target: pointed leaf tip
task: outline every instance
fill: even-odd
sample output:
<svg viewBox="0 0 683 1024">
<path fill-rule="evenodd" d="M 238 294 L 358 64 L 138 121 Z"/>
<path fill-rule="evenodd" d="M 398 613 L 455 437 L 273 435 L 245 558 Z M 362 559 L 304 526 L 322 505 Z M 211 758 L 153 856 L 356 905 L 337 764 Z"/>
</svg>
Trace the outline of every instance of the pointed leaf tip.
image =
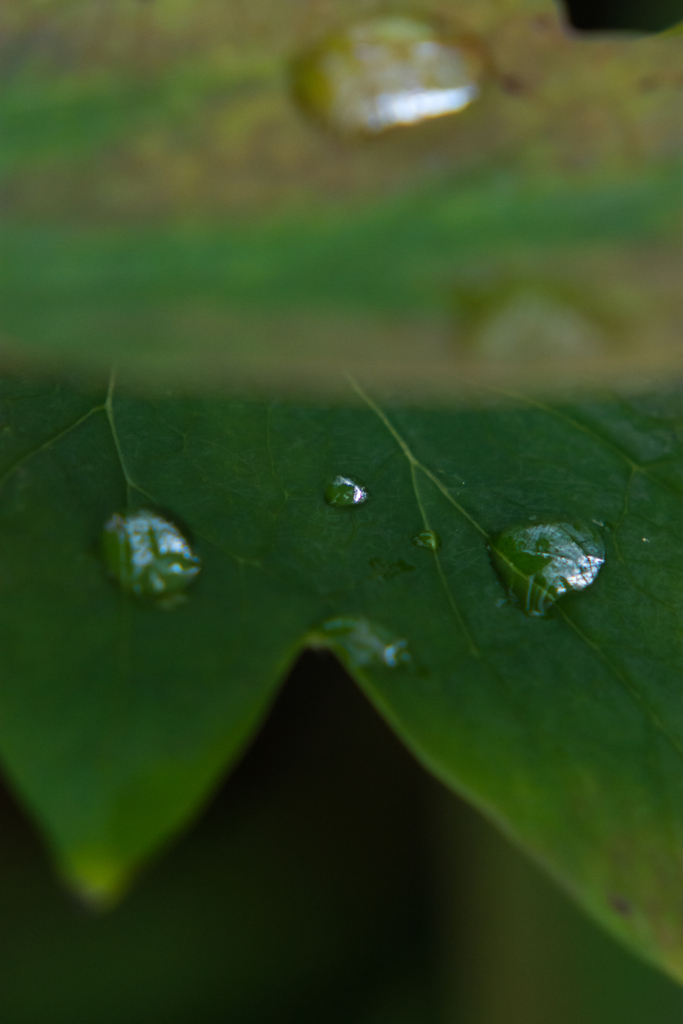
<svg viewBox="0 0 683 1024">
<path fill-rule="evenodd" d="M 131 884 L 133 873 L 131 867 L 104 854 L 87 853 L 70 858 L 62 868 L 62 876 L 68 889 L 84 907 L 93 912 L 105 912 L 114 908 L 121 900 Z"/>
</svg>

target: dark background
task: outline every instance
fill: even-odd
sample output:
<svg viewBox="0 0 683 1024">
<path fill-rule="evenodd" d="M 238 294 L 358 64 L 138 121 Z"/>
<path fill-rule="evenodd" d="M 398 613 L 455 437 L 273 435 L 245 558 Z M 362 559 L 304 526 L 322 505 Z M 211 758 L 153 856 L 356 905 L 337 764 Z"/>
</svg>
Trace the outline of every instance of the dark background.
<svg viewBox="0 0 683 1024">
<path fill-rule="evenodd" d="M 36 833 L 7 794 L 2 797 L 0 824 L 0 1021 L 4 1024 L 315 1024 L 610 1024 L 679 1024 L 683 1018 L 683 991 L 618 947 L 581 916 L 558 891 L 473 812 L 428 776 L 402 747 L 331 656 L 309 652 L 300 660 L 252 749 L 188 834 L 149 868 L 120 908 L 96 916 L 71 901 L 53 876 Z"/>
<path fill-rule="evenodd" d="M 683 3 L 679 0 L 565 0 L 572 23 L 578 28 L 586 30 L 598 30 L 623 29 L 641 31 L 659 31 L 667 28 L 683 19 Z"/>
</svg>

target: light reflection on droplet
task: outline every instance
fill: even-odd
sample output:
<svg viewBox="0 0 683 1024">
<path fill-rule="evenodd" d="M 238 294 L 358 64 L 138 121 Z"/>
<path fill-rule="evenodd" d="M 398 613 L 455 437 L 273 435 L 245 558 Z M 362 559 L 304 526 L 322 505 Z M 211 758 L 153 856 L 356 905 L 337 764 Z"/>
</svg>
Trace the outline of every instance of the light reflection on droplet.
<svg viewBox="0 0 683 1024">
<path fill-rule="evenodd" d="M 512 597 L 525 614 L 533 617 L 546 615 L 550 608 L 560 597 L 569 592 L 583 590 L 593 584 L 605 560 L 604 543 L 596 530 L 589 524 L 554 522 L 541 524 L 515 526 L 503 531 L 494 540 L 491 547 L 492 561 Z"/>
<path fill-rule="evenodd" d="M 103 553 L 108 568 L 123 590 L 137 596 L 166 600 L 179 597 L 200 571 L 201 563 L 178 527 L 159 515 L 144 508 L 132 513 L 113 515 L 105 525 L 102 540 Z"/>
<path fill-rule="evenodd" d="M 355 506 L 363 503 L 368 499 L 367 491 L 353 479 L 339 475 L 332 480 L 325 488 L 325 499 L 328 504 L 334 507 L 346 507 Z"/>
<path fill-rule="evenodd" d="M 421 531 L 412 538 L 412 542 L 415 546 L 425 548 L 435 552 L 441 548 L 441 541 L 439 535 L 434 531 L 430 529 L 426 529 Z"/>
<path fill-rule="evenodd" d="M 328 620 L 310 634 L 309 641 L 313 646 L 325 646 L 335 651 L 350 668 L 359 668 L 377 666 L 393 668 L 410 663 L 412 659 L 405 639 L 394 636 L 386 629 L 361 617 L 339 617 Z"/>
<path fill-rule="evenodd" d="M 479 87 L 472 84 L 452 89 L 437 89 L 413 90 L 394 93 L 383 93 L 364 106 L 365 122 L 369 130 L 379 132 L 391 126 L 416 124 L 424 120 L 456 112 L 464 108 L 479 95 Z"/>
<path fill-rule="evenodd" d="M 294 90 L 303 106 L 337 130 L 347 133 L 377 134 L 393 127 L 411 125 L 463 110 L 479 96 L 484 63 L 481 52 L 470 40 L 441 40 L 429 23 L 401 16 L 384 16 L 360 22 L 329 38 L 320 46 L 295 63 Z"/>
</svg>

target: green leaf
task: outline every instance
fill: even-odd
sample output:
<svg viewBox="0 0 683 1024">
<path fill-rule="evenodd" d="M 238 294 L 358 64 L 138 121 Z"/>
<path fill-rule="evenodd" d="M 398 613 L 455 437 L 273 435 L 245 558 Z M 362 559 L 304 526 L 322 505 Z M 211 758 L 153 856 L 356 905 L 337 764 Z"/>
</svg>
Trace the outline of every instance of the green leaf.
<svg viewBox="0 0 683 1024">
<path fill-rule="evenodd" d="M 292 61 L 339 28 L 383 8 L 360 0 L 297 3 L 296 11 L 276 0 L 235 3 L 195 0 L 139 8 L 123 0 L 112 0 L 101 20 L 90 7 L 61 0 L 6 0 L 0 17 L 6 67 L 0 106 L 2 188 L 7 204 L 0 286 L 3 358 L 107 366 L 115 359 L 129 376 L 201 383 L 257 381 L 261 387 L 340 391 L 340 369 L 358 372 L 387 391 L 396 385 L 412 394 L 457 393 L 464 372 L 478 378 L 600 379 L 667 372 L 678 356 L 681 188 L 681 38 L 592 38 L 568 31 L 559 7 L 548 0 L 464 0 L 439 7 L 445 31 L 475 36 L 488 56 L 489 71 L 482 97 L 461 113 L 356 144 L 321 129 L 295 107 L 291 78 Z M 520 351 L 520 302 L 527 333 L 541 337 L 540 353 Z M 474 293 L 484 302 L 476 317 L 462 316 Z"/>
<path fill-rule="evenodd" d="M 683 907 L 679 898 L 683 817 L 683 721 L 681 697 L 683 410 L 678 394 L 553 406 L 511 397 L 456 409 L 381 408 L 359 390 L 357 406 L 294 405 L 166 395 L 154 399 L 7 380 L 1 391 L 2 448 L 0 616 L 3 626 L 0 748 L 7 770 L 48 834 L 66 876 L 92 898 L 112 896 L 137 865 L 183 824 L 251 735 L 298 650 L 323 645 L 335 650 L 376 705 L 428 769 L 480 807 L 543 864 L 606 926 L 678 978 L 683 977 Z M 605 563 L 590 587 L 560 596 L 545 617 L 529 618 L 509 598 L 490 560 L 489 540 L 517 523 L 590 523 L 605 544 Z M 178 525 L 203 563 L 185 603 L 168 611 L 119 591 L 103 565 L 99 542 L 104 523 L 127 506 L 157 509 Z M 325 487 L 340 474 L 367 490 L 367 501 L 341 508 L 325 502 Z M 417 547 L 414 538 L 429 529 L 442 543 Z"/>
<path fill-rule="evenodd" d="M 287 610 L 288 590 L 258 560 L 281 496 L 277 481 L 264 479 L 260 467 L 236 466 L 229 487 L 250 486 L 255 470 L 262 490 L 259 512 L 244 506 L 228 537 L 207 522 L 198 543 L 207 565 L 192 600 L 172 613 L 132 602 L 109 580 L 98 544 L 107 518 L 127 504 L 126 484 L 104 398 L 9 382 L 2 391 L 4 485 L 2 519 L 6 555 L 3 588 L 5 758 L 16 780 L 50 830 L 66 869 L 92 899 L 111 895 L 134 863 L 183 822 L 221 770 L 241 749 L 300 644 L 312 601 L 304 595 Z M 203 496 L 192 464 L 187 464 L 185 482 L 173 472 L 172 493 L 156 499 L 183 515 L 179 494 L 187 486 L 190 507 L 214 494 L 211 517 L 220 516 L 220 489 L 207 479 Z M 170 436 L 142 430 L 154 449 L 151 462 L 163 471 L 187 427 L 182 410 Z M 245 409 L 238 417 L 244 443 L 251 429 L 258 449 L 263 412 Z M 135 410 L 122 435 L 123 450 L 128 452 L 135 429 Z M 253 635 L 254 619 L 280 624 L 262 636 Z M 202 529 L 197 518 L 190 514 L 192 530 Z"/>
</svg>

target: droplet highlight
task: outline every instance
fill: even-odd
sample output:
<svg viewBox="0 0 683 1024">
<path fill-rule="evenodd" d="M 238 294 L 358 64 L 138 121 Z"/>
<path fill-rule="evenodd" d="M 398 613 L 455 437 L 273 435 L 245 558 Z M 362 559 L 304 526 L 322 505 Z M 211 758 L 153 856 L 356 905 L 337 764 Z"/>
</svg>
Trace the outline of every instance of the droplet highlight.
<svg viewBox="0 0 683 1024">
<path fill-rule="evenodd" d="M 444 39 L 429 22 L 402 16 L 383 16 L 359 22 L 330 37 L 314 50 L 300 58 L 294 65 L 294 92 L 302 106 L 341 133 L 375 135 L 394 127 L 412 125 L 434 118 L 456 113 L 468 106 L 480 95 L 484 66 L 482 51 L 471 39 Z"/>
<path fill-rule="evenodd" d="M 395 636 L 383 627 L 373 623 L 364 618 L 348 617 L 340 617 L 327 620 L 310 635 L 309 640 L 313 646 L 323 646 L 334 650 L 349 668 L 377 667 L 396 668 L 412 661 L 408 648 L 407 640 Z"/>
<path fill-rule="evenodd" d="M 417 534 L 412 538 L 412 542 L 415 546 L 427 549 L 435 552 L 439 550 L 441 546 L 441 540 L 438 534 L 434 531 L 430 529 L 425 529 Z"/>
<path fill-rule="evenodd" d="M 141 598 L 153 598 L 169 606 L 182 599 L 182 593 L 199 574 L 201 566 L 200 558 L 194 554 L 187 540 L 175 525 L 156 513 L 142 509 L 132 513 L 113 515 L 105 525 L 102 540 L 104 558 L 109 571 L 124 591 Z"/>
<path fill-rule="evenodd" d="M 580 523 L 551 522 L 551 523 L 516 526 L 506 529 L 495 538 L 491 546 L 492 561 L 510 595 L 523 612 L 530 616 L 545 616 L 554 603 L 566 593 L 584 590 L 594 582 L 605 560 L 604 542 L 598 532 L 590 524 Z"/>
<path fill-rule="evenodd" d="M 325 499 L 330 506 L 337 507 L 346 507 L 355 506 L 363 503 L 368 499 L 367 490 L 350 478 L 342 476 L 336 476 L 327 486 L 325 490 Z"/>
</svg>

